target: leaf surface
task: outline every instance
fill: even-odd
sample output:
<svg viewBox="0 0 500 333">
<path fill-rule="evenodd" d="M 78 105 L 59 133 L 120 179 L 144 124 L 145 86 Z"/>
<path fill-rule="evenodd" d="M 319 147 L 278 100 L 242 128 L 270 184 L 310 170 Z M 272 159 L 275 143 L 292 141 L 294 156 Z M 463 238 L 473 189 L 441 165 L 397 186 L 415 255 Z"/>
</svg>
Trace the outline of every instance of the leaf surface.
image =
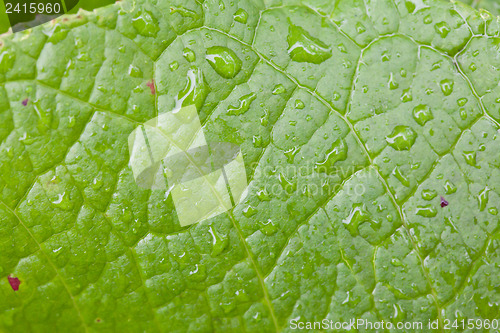
<svg viewBox="0 0 500 333">
<path fill-rule="evenodd" d="M 0 330 L 11 332 L 67 332 L 122 331 L 129 332 L 290 331 L 290 320 L 319 321 L 325 318 L 334 322 L 362 318 L 372 321 L 419 322 L 499 318 L 500 250 L 498 206 L 500 191 L 499 21 L 462 4 L 443 1 L 338 0 L 249 1 L 126 1 L 1 39 L 0 63 Z M 136 186 L 129 164 L 127 137 L 139 125 L 180 105 L 196 105 L 207 139 L 238 144 L 244 156 L 249 185 L 247 198 L 227 213 L 188 227 L 181 227 L 170 195 Z M 9 284 L 14 277 L 19 279 L 18 292 Z"/>
</svg>

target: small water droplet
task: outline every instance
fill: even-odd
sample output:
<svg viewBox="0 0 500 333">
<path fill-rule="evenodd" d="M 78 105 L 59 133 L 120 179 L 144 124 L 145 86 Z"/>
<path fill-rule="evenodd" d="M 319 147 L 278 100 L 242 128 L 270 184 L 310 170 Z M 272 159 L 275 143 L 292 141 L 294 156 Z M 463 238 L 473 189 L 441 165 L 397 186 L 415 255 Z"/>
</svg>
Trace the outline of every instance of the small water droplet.
<svg viewBox="0 0 500 333">
<path fill-rule="evenodd" d="M 424 206 L 418 206 L 417 209 L 416 214 L 423 217 L 430 218 L 435 217 L 437 214 L 437 210 L 431 205 L 428 205 Z"/>
<path fill-rule="evenodd" d="M 442 38 L 446 38 L 449 33 L 451 30 L 451 29 L 447 23 L 443 21 L 436 24 L 435 25 L 435 30 L 441 37 Z"/>
<path fill-rule="evenodd" d="M 433 199 L 437 196 L 437 191 L 429 189 L 424 189 L 421 194 L 422 198 L 427 201 L 431 201 Z"/>
<path fill-rule="evenodd" d="M 285 87 L 281 84 L 279 84 L 275 86 L 272 92 L 273 95 L 278 95 L 286 92 L 286 91 Z"/>
<path fill-rule="evenodd" d="M 298 98 L 295 102 L 295 108 L 300 109 L 304 109 L 305 106 L 303 101 L 299 99 Z"/>
<path fill-rule="evenodd" d="M 184 48 L 183 53 L 183 57 L 189 62 L 194 62 L 196 60 L 196 56 L 194 52 L 194 51 L 189 48 Z"/>
<path fill-rule="evenodd" d="M 388 83 L 388 87 L 392 90 L 398 89 L 399 85 L 396 81 L 395 82 L 394 75 L 391 71 Z"/>
<path fill-rule="evenodd" d="M 445 96 L 449 96 L 453 91 L 454 81 L 449 79 L 445 79 L 440 82 L 440 86 L 442 91 Z"/>
<path fill-rule="evenodd" d="M 486 187 L 479 193 L 478 198 L 479 211 L 484 211 L 488 203 L 489 199 L 489 189 L 490 188 Z"/>
<path fill-rule="evenodd" d="M 173 61 L 173 62 L 169 64 L 169 67 L 171 71 L 174 71 L 178 69 L 179 65 L 177 61 Z"/>
<path fill-rule="evenodd" d="M 463 154 L 464 158 L 466 163 L 471 166 L 476 167 L 476 152 L 474 151 L 464 151 Z"/>
</svg>

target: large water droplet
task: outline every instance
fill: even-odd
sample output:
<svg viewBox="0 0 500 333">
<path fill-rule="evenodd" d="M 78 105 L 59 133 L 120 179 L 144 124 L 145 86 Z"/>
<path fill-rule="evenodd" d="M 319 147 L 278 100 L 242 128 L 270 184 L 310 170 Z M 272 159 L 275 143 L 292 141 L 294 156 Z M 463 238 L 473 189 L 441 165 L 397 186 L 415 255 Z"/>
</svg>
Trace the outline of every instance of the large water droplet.
<svg viewBox="0 0 500 333">
<path fill-rule="evenodd" d="M 132 20 L 132 25 L 138 32 L 140 34 L 147 37 L 155 37 L 159 29 L 158 23 L 152 14 L 152 13 L 146 10 L 144 10 L 137 13 Z"/>
<path fill-rule="evenodd" d="M 215 46 L 207 49 L 206 54 L 206 59 L 214 70 L 221 76 L 228 79 L 232 78 L 238 74 L 241 69 L 242 63 L 239 57 L 230 49 L 226 47 L 220 46 Z"/>
<path fill-rule="evenodd" d="M 348 147 L 344 139 L 340 138 L 332 143 L 332 145 L 325 155 L 325 159 L 317 163 L 314 168 L 316 172 L 330 174 L 336 171 L 334 166 L 336 162 L 346 160 L 348 152 Z"/>
<path fill-rule="evenodd" d="M 348 217 L 342 221 L 350 233 L 352 237 L 356 237 L 359 232 L 359 225 L 365 222 L 369 222 L 372 227 L 376 228 L 380 227 L 380 223 L 372 219 L 372 217 L 363 203 L 354 203 L 352 207 Z"/>
<path fill-rule="evenodd" d="M 301 27 L 291 24 L 290 23 L 287 40 L 289 48 L 288 49 L 288 54 L 293 61 L 300 62 L 307 62 L 317 64 L 319 64 L 331 57 L 331 48 L 320 40 L 312 36 L 305 30 Z"/>
<path fill-rule="evenodd" d="M 437 210 L 431 205 L 427 205 L 425 206 L 421 206 L 417 207 L 417 209 L 416 214 L 423 217 L 430 218 L 435 217 L 437 214 Z"/>
<path fill-rule="evenodd" d="M 248 111 L 252 102 L 256 99 L 256 94 L 252 92 L 252 93 L 247 94 L 239 98 L 239 105 L 237 106 L 229 105 L 227 112 L 230 115 L 239 115 L 244 113 Z"/>
<path fill-rule="evenodd" d="M 425 105 L 417 105 L 413 110 L 413 117 L 416 122 L 420 125 L 422 126 L 429 121 L 433 119 L 433 115 L 429 106 Z"/>
<path fill-rule="evenodd" d="M 234 13 L 233 18 L 235 21 L 240 23 L 245 24 L 247 23 L 248 15 L 248 14 L 244 9 L 240 8 Z"/>
<path fill-rule="evenodd" d="M 204 76 L 200 68 L 195 67 L 191 67 L 188 71 L 187 76 L 187 82 L 185 86 L 178 94 L 176 101 L 176 109 L 194 104 L 198 110 L 201 109 L 206 97 L 209 93 L 210 89 L 208 85 L 205 80 Z"/>
<path fill-rule="evenodd" d="M 390 135 L 386 137 L 386 140 L 391 147 L 399 151 L 404 150 L 408 150 L 412 147 L 415 142 L 417 135 L 410 127 L 401 125 L 395 127 L 393 131 Z"/>
</svg>

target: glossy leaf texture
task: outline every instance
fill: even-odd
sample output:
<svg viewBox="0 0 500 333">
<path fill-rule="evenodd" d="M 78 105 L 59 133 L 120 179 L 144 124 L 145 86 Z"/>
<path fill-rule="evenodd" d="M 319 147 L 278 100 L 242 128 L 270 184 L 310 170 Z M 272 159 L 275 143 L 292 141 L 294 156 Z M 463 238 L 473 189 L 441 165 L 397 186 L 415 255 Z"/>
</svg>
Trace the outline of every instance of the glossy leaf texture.
<svg viewBox="0 0 500 333">
<path fill-rule="evenodd" d="M 0 52 L 0 332 L 289 332 L 291 319 L 303 321 L 367 319 L 371 321 L 414 322 L 500 318 L 500 242 L 498 209 L 500 201 L 500 20 L 461 3 L 436 0 L 268 0 L 264 1 L 124 0 L 119 3 L 2 38 Z M 228 142 L 241 147 L 249 185 L 247 198 L 228 212 L 187 227 L 180 226 L 171 196 L 160 190 L 147 190 L 136 185 L 130 166 L 127 138 L 135 128 L 160 114 L 187 105 L 196 105 L 206 140 Z"/>
</svg>

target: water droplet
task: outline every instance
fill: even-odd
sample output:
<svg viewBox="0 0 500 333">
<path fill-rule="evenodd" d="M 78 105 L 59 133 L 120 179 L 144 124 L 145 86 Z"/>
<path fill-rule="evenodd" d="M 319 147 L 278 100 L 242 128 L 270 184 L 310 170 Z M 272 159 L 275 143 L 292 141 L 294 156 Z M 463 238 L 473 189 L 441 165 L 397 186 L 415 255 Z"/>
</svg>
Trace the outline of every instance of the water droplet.
<svg viewBox="0 0 500 333">
<path fill-rule="evenodd" d="M 348 152 L 348 147 L 344 139 L 340 138 L 333 142 L 329 150 L 326 151 L 324 160 L 319 162 L 315 164 L 314 168 L 316 172 L 321 173 L 326 173 L 328 174 L 336 172 L 335 163 L 339 161 L 343 161 L 346 160 Z"/>
<path fill-rule="evenodd" d="M 436 24 L 435 25 L 435 30 L 442 38 L 446 38 L 449 33 L 451 30 L 451 29 L 447 23 L 443 21 Z"/>
<path fill-rule="evenodd" d="M 458 106 L 462 107 L 466 105 L 465 104 L 468 102 L 467 98 L 461 98 L 457 100 L 457 102 Z"/>
<path fill-rule="evenodd" d="M 171 71 L 174 71 L 178 69 L 179 65 L 177 61 L 173 61 L 173 62 L 169 64 L 169 67 Z"/>
<path fill-rule="evenodd" d="M 43 108 L 40 101 L 38 100 L 37 100 L 33 102 L 34 109 L 38 118 L 37 121 L 37 127 L 42 133 L 46 133 L 49 128 L 51 127 L 52 121 L 52 113 L 50 109 Z"/>
<path fill-rule="evenodd" d="M 435 217 L 437 214 L 437 210 L 431 205 L 428 205 L 424 206 L 418 206 L 417 209 L 416 214 L 423 217 L 430 218 Z"/>
<path fill-rule="evenodd" d="M 490 188 L 486 187 L 479 193 L 478 198 L 478 202 L 480 211 L 484 211 L 488 203 L 489 199 L 489 189 Z"/>
<path fill-rule="evenodd" d="M 452 194 L 456 192 L 457 191 L 457 187 L 451 182 L 448 180 L 447 180 L 444 185 L 445 193 L 448 194 Z"/>
<path fill-rule="evenodd" d="M 176 101 L 176 109 L 179 109 L 184 106 L 195 105 L 199 111 L 200 110 L 210 90 L 208 85 L 205 80 L 204 76 L 200 68 L 195 67 L 191 67 L 187 73 L 187 82 L 185 86 L 178 94 Z"/>
<path fill-rule="evenodd" d="M 284 154 L 287 158 L 287 162 L 291 164 L 294 162 L 294 158 L 296 154 L 300 151 L 300 148 L 298 147 L 294 147 L 284 152 Z"/>
<path fill-rule="evenodd" d="M 492 215 L 497 215 L 498 213 L 498 209 L 494 207 L 492 207 L 487 211 Z"/>
<path fill-rule="evenodd" d="M 427 15 L 426 17 L 425 15 L 423 22 L 425 23 L 423 24 L 428 24 L 432 23 L 433 20 L 432 19 L 431 15 Z"/>
<path fill-rule="evenodd" d="M 233 16 L 233 17 L 235 21 L 240 23 L 245 24 L 247 23 L 248 15 L 248 13 L 243 9 L 241 8 L 237 10 Z"/>
<path fill-rule="evenodd" d="M 449 79 L 445 79 L 440 82 L 440 86 L 442 91 L 445 96 L 449 96 L 453 91 L 454 81 Z"/>
<path fill-rule="evenodd" d="M 14 62 L 16 58 L 16 54 L 10 49 L 4 49 L 0 55 L 0 72 L 6 73 L 9 70 L 14 66 Z"/>
<path fill-rule="evenodd" d="M 437 191 L 428 189 L 424 189 L 421 194 L 422 198 L 427 201 L 429 201 L 433 199 L 437 196 Z"/>
<path fill-rule="evenodd" d="M 366 206 L 362 203 L 354 203 L 349 214 L 347 218 L 342 221 L 344 225 L 348 230 L 352 237 L 356 237 L 359 232 L 359 225 L 365 222 L 369 222 L 372 228 L 380 228 L 380 223 L 373 220 L 371 215 L 368 211 Z"/>
<path fill-rule="evenodd" d="M 320 64 L 331 57 L 331 48 L 320 40 L 312 36 L 305 30 L 301 27 L 291 24 L 290 23 L 287 40 L 289 48 L 288 49 L 288 54 L 293 61 L 300 62 L 307 62 L 316 64 Z"/>
<path fill-rule="evenodd" d="M 280 184 L 287 194 L 289 194 L 289 195 L 296 191 L 296 182 L 292 180 L 288 180 L 283 174 L 284 173 L 279 173 L 278 178 Z"/>
<path fill-rule="evenodd" d="M 360 34 L 365 32 L 366 30 L 366 29 L 362 23 L 358 22 L 357 22 L 355 26 L 356 28 L 357 33 Z"/>
<path fill-rule="evenodd" d="M 416 122 L 420 125 L 422 126 L 429 121 L 433 119 L 433 115 L 430 108 L 426 105 L 417 105 L 413 110 L 413 117 Z"/>
<path fill-rule="evenodd" d="M 248 218 L 252 217 L 253 215 L 257 214 L 257 210 L 253 207 L 249 205 L 244 209 L 243 210 L 243 215 Z"/>
<path fill-rule="evenodd" d="M 279 84 L 275 86 L 272 92 L 273 95 L 276 95 L 281 94 L 286 92 L 286 91 L 285 87 L 281 84 Z"/>
<path fill-rule="evenodd" d="M 141 69 L 136 66 L 132 64 L 129 66 L 128 73 L 129 75 L 137 78 L 142 77 L 142 73 Z"/>
<path fill-rule="evenodd" d="M 189 48 L 184 48 L 183 53 L 183 57 L 189 62 L 194 62 L 196 60 L 196 56 L 194 52 L 194 51 Z"/>
<path fill-rule="evenodd" d="M 400 85 L 396 82 L 395 81 L 393 73 L 391 71 L 388 83 L 388 87 L 392 90 L 394 90 L 398 88 L 399 86 Z"/>
<path fill-rule="evenodd" d="M 389 56 L 387 51 L 383 51 L 381 58 L 382 62 L 385 62 L 390 61 L 390 56 Z"/>
<path fill-rule="evenodd" d="M 269 236 L 275 234 L 278 230 L 277 226 L 276 226 L 270 219 L 265 222 L 261 222 L 262 227 L 259 229 L 267 236 Z"/>
<path fill-rule="evenodd" d="M 170 7 L 170 12 L 173 13 L 177 13 L 181 15 L 183 17 L 189 17 L 195 19 L 199 18 L 198 17 L 198 14 L 195 12 L 186 8 L 181 6 L 177 7 L 172 7 L 174 6 Z"/>
<path fill-rule="evenodd" d="M 473 72 L 477 70 L 477 66 L 476 64 L 472 62 L 469 66 L 469 69 Z"/>
<path fill-rule="evenodd" d="M 147 37 L 156 37 L 157 33 L 160 29 L 157 21 L 152 14 L 152 13 L 146 10 L 144 10 L 137 13 L 132 20 L 132 25 L 138 32 L 140 34 Z"/>
<path fill-rule="evenodd" d="M 408 179 L 401 173 L 401 171 L 397 165 L 393 170 L 392 173 L 395 177 L 397 179 L 401 182 L 401 184 L 405 186 L 406 187 L 410 187 L 410 183 Z"/>
<path fill-rule="evenodd" d="M 262 189 L 257 192 L 257 196 L 260 201 L 269 201 L 271 200 L 271 196 L 270 195 L 267 191 L 266 189 Z"/>
<path fill-rule="evenodd" d="M 213 257 L 217 256 L 222 253 L 227 246 L 229 242 L 227 237 L 223 237 L 218 234 L 216 230 L 213 226 L 209 226 L 209 231 L 212 237 L 212 247 L 211 256 Z"/>
<path fill-rule="evenodd" d="M 76 122 L 76 120 L 74 116 L 69 116 L 68 119 L 68 125 L 67 125 L 69 128 L 73 128 L 75 126 Z"/>
<path fill-rule="evenodd" d="M 264 146 L 262 138 L 259 134 L 258 136 L 253 136 L 252 140 L 254 147 L 259 148 L 263 147 Z"/>
<path fill-rule="evenodd" d="M 226 47 L 220 46 L 216 46 L 212 47 L 209 47 L 206 52 L 206 59 L 214 70 L 221 76 L 227 79 L 233 78 L 238 74 L 241 69 L 242 63 L 239 57 L 235 53 L 234 51 Z"/>
<path fill-rule="evenodd" d="M 58 194 L 58 198 L 51 202 L 58 208 L 67 211 L 71 210 L 73 208 L 73 204 L 70 199 L 68 194 L 65 192 L 61 193 L 63 194 Z"/>
<path fill-rule="evenodd" d="M 341 96 L 339 93 L 335 92 L 333 94 L 333 100 L 336 101 L 340 100 Z"/>
<path fill-rule="evenodd" d="M 476 152 L 474 151 L 464 151 L 463 154 L 464 158 L 466 163 L 471 166 L 476 167 Z"/>
<path fill-rule="evenodd" d="M 401 101 L 404 103 L 409 102 L 413 100 L 410 88 L 403 90 L 403 93 L 401 97 Z"/>
<path fill-rule="evenodd" d="M 299 99 L 298 98 L 295 102 L 295 108 L 300 109 L 304 109 L 305 105 L 304 106 L 304 102 Z"/>
<path fill-rule="evenodd" d="M 237 106 L 229 105 L 227 112 L 230 115 L 239 115 L 244 113 L 248 111 L 252 102 L 256 99 L 256 94 L 252 92 L 252 93 L 247 94 L 239 98 L 239 105 Z"/>
<path fill-rule="evenodd" d="M 386 137 L 386 140 L 391 147 L 399 151 L 404 150 L 408 150 L 412 147 L 415 142 L 417 135 L 410 127 L 401 125 L 395 127 L 393 131 L 390 135 Z"/>
</svg>

